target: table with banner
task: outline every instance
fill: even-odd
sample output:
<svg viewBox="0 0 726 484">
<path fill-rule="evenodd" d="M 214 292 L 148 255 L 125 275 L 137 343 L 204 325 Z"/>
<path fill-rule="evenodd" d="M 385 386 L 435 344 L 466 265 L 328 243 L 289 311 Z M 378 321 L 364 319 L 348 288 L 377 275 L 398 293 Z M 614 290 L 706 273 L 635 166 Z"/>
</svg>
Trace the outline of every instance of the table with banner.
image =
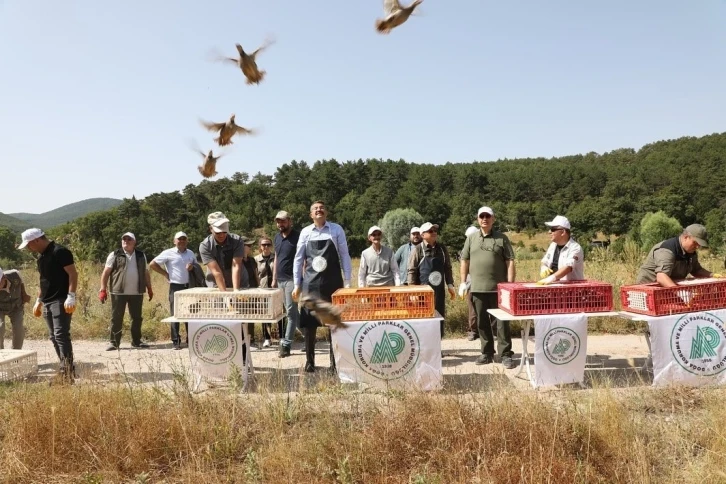
<svg viewBox="0 0 726 484">
<path fill-rule="evenodd" d="M 517 377 L 525 370 L 531 384 L 535 388 L 554 385 L 573 383 L 583 384 L 587 355 L 587 321 L 588 317 L 619 316 L 618 312 L 588 312 L 561 314 L 514 316 L 501 309 L 488 309 L 490 314 L 502 321 L 523 321 L 522 338 L 522 355 Z M 529 362 L 530 356 L 528 348 L 529 334 L 532 322 L 535 324 L 535 372 L 533 373 Z"/>
<path fill-rule="evenodd" d="M 417 389 L 426 391 L 439 390 L 442 386 L 441 343 L 440 326 L 441 316 L 436 312 L 433 318 L 400 319 L 361 321 L 346 321 L 345 326 L 332 330 L 332 341 L 336 364 L 340 381 L 344 383 L 358 383 L 378 388 Z"/>
<path fill-rule="evenodd" d="M 726 383 L 726 322 L 726 309 L 713 310 L 683 313 L 665 316 L 651 316 L 622 311 L 618 314 L 622 317 L 636 321 L 644 321 L 648 326 L 646 339 L 653 368 L 653 386 L 667 385 L 675 383 L 693 386 L 710 385 L 722 385 Z"/>
</svg>

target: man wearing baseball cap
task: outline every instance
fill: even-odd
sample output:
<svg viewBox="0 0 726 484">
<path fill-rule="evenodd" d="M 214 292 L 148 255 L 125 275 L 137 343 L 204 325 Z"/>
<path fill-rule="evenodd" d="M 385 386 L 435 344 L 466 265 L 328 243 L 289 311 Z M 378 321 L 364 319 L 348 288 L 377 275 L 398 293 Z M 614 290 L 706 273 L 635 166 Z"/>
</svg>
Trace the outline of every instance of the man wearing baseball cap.
<svg viewBox="0 0 726 484">
<path fill-rule="evenodd" d="M 402 284 L 406 284 L 408 272 L 408 261 L 412 250 L 422 242 L 422 239 L 419 227 L 414 226 L 410 230 L 409 241 L 398 248 L 395 254 L 395 258 L 396 262 L 399 267 L 400 277 Z"/>
<path fill-rule="evenodd" d="M 244 240 L 239 235 L 229 232 L 229 220 L 223 212 L 217 211 L 208 215 L 208 221 L 210 235 L 199 244 L 199 252 L 202 263 L 206 265 L 207 270 L 206 277 L 208 287 L 215 287 L 224 291 L 230 288 L 235 290 L 240 289 L 243 277 Z"/>
<path fill-rule="evenodd" d="M 465 283 L 467 286 L 467 295 L 466 297 L 468 309 L 467 330 L 467 341 L 473 341 L 479 338 L 476 313 L 471 296 L 470 285 L 471 287 L 471 274 L 468 274 Z M 474 233 L 478 232 L 480 228 L 473 226 L 469 226 L 465 232 L 465 238 Z"/>
<path fill-rule="evenodd" d="M 381 242 L 382 236 L 382 229 L 377 226 L 371 226 L 368 231 L 368 238 L 371 243 L 370 247 L 362 251 L 360 262 L 358 278 L 358 287 L 365 287 L 390 286 L 400 286 L 401 284 L 399 269 L 395 259 L 393 251 L 389 247 L 383 246 Z"/>
<path fill-rule="evenodd" d="M 657 282 L 664 287 L 672 287 L 677 285 L 674 280 L 684 279 L 690 274 L 695 278 L 724 277 L 720 274 L 710 272 L 701 266 L 698 259 L 697 248 L 708 248 L 708 235 L 705 227 L 700 224 L 691 224 L 678 236 L 659 242 L 652 248 L 641 266 L 635 284 L 641 284 Z"/>
<path fill-rule="evenodd" d="M 271 287 L 278 287 L 283 290 L 286 313 L 286 324 L 284 337 L 281 337 L 279 349 L 279 358 L 290 357 L 292 342 L 299 324 L 299 314 L 298 305 L 293 299 L 292 294 L 294 289 L 293 268 L 296 250 L 300 235 L 299 231 L 293 227 L 291 216 L 285 211 L 278 211 L 275 220 L 279 233 L 275 235 L 273 242 L 274 248 L 274 256 Z"/>
<path fill-rule="evenodd" d="M 452 300 L 455 296 L 451 261 L 446 247 L 438 242 L 438 225 L 427 222 L 419 227 L 424 241 L 416 247 L 411 254 L 408 263 L 407 283 L 411 285 L 428 284 L 434 290 L 435 306 L 436 311 L 441 315 L 440 329 L 442 339 L 444 334 L 446 311 L 446 294 L 447 288 Z"/>
<path fill-rule="evenodd" d="M 42 230 L 37 228 L 32 228 L 22 232 L 22 242 L 17 249 L 27 248 L 32 252 L 40 254 L 37 263 L 40 279 L 38 296 L 33 307 L 33 315 L 37 317 L 44 316 L 49 330 L 49 336 L 60 362 L 58 374 L 62 382 L 73 383 L 75 375 L 75 369 L 70 331 L 71 321 L 76 304 L 77 272 L 71 251 L 54 241 L 48 239 Z"/>
<path fill-rule="evenodd" d="M 121 238 L 121 248 L 109 253 L 101 277 L 101 288 L 99 292 L 99 298 L 102 303 L 106 301 L 110 292 L 111 300 L 111 321 L 110 340 L 106 350 L 111 351 L 119 349 L 122 335 L 124 314 L 127 306 L 131 322 L 131 343 L 133 348 L 149 348 L 148 344 L 143 342 L 141 338 L 143 296 L 146 291 L 150 301 L 153 297 L 150 274 L 147 268 L 147 262 L 146 255 L 136 247 L 136 238 L 132 232 L 125 232 Z M 110 289 L 108 285 L 110 279 Z"/>
<path fill-rule="evenodd" d="M 150 262 L 149 268 L 163 276 L 169 284 L 169 289 L 168 298 L 170 306 L 170 312 L 173 317 L 174 314 L 174 294 L 178 291 L 190 288 L 190 278 L 192 277 L 196 260 L 194 253 L 188 249 L 188 238 L 186 232 L 180 231 L 174 235 L 173 243 L 175 247 L 164 250 Z M 180 333 L 180 323 L 176 322 L 170 325 L 171 338 L 174 350 L 181 350 L 182 344 Z M 185 324 L 187 342 L 188 340 L 188 323 Z"/>
<path fill-rule="evenodd" d="M 544 222 L 549 227 L 551 243 L 541 262 L 540 275 L 541 279 L 536 283 L 542 285 L 550 284 L 559 281 L 584 280 L 584 255 L 581 247 L 571 236 L 571 224 L 566 217 L 557 214 L 551 222 Z"/>
<path fill-rule="evenodd" d="M 481 346 L 481 354 L 475 363 L 479 365 L 494 363 L 494 337 L 493 328 L 497 327 L 497 349 L 501 358 L 502 366 L 506 369 L 514 368 L 510 323 L 506 321 L 501 321 L 489 314 L 487 310 L 498 308 L 497 284 L 503 282 L 514 282 L 516 274 L 513 248 L 507 236 L 492 228 L 496 220 L 493 210 L 489 207 L 483 206 L 476 212 L 480 229 L 467 237 L 461 254 L 460 273 L 462 283 L 459 288 L 459 295 L 463 297 L 468 289 L 464 281 L 471 275 L 471 295 L 476 314 Z"/>
</svg>

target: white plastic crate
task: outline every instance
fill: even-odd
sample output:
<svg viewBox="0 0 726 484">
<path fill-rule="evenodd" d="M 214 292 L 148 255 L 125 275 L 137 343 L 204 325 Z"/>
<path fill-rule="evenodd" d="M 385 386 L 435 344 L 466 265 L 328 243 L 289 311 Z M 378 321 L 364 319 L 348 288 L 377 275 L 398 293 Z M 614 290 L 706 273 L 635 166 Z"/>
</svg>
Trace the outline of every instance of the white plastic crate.
<svg viewBox="0 0 726 484">
<path fill-rule="evenodd" d="M 36 351 L 22 350 L 2 349 L 0 352 L 0 381 L 17 381 L 36 374 L 38 370 L 37 355 Z"/>
<path fill-rule="evenodd" d="M 177 291 L 174 296 L 174 317 L 180 320 L 199 319 L 269 321 L 276 322 L 284 315 L 284 298 L 282 290 L 278 288 L 256 288 L 237 291 L 228 290 L 222 291 L 216 288 L 194 288 Z"/>
</svg>

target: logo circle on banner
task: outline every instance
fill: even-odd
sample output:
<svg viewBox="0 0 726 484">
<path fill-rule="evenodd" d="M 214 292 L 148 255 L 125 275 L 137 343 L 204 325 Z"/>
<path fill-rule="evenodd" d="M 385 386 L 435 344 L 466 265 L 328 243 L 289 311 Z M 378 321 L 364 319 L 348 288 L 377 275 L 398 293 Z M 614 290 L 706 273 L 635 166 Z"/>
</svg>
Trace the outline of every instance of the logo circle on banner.
<svg viewBox="0 0 726 484">
<path fill-rule="evenodd" d="M 443 278 L 441 273 L 437 271 L 434 271 L 429 274 L 429 278 L 428 279 L 429 283 L 435 286 L 437 286 L 441 284 Z"/>
<path fill-rule="evenodd" d="M 382 380 L 396 380 L 406 375 L 414 368 L 419 358 L 421 347 L 418 335 L 412 326 L 404 321 L 373 321 L 365 324 L 358 330 L 353 341 L 353 351 L 356 363 L 365 373 Z"/>
<path fill-rule="evenodd" d="M 320 256 L 316 256 L 312 261 L 312 267 L 316 272 L 320 272 L 324 271 L 327 267 L 327 261 L 324 257 Z"/>
<path fill-rule="evenodd" d="M 685 314 L 675 322 L 670 339 L 670 345 L 673 356 L 680 366 L 690 373 L 701 376 L 712 376 L 723 372 L 726 368 L 726 329 L 722 320 L 710 313 Z"/>
<path fill-rule="evenodd" d="M 217 324 L 208 324 L 201 327 L 195 334 L 192 343 L 192 348 L 194 355 L 204 362 L 210 364 L 216 365 L 225 364 L 229 362 L 234 358 L 238 351 L 239 347 L 236 336 L 227 327 Z"/>
<path fill-rule="evenodd" d="M 544 335 L 543 342 L 544 356 L 552 363 L 556 365 L 562 365 L 570 363 L 578 356 L 581 346 L 580 338 L 578 334 L 570 328 L 562 327 L 555 327 L 550 330 Z"/>
</svg>

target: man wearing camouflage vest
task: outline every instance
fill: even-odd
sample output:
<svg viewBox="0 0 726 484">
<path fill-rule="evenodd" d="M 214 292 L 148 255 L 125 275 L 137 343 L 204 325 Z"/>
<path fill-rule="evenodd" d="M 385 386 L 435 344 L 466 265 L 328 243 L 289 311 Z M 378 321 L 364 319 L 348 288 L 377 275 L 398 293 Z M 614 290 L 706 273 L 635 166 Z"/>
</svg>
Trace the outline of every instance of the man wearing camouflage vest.
<svg viewBox="0 0 726 484">
<path fill-rule="evenodd" d="M 7 316 L 12 326 L 12 349 L 17 350 L 22 348 L 24 337 L 24 313 L 23 304 L 30 302 L 30 296 L 26 293 L 24 284 L 18 271 L 14 270 L 4 271 L 0 268 L 0 349 L 4 349 L 5 323 L 5 317 Z"/>
</svg>

